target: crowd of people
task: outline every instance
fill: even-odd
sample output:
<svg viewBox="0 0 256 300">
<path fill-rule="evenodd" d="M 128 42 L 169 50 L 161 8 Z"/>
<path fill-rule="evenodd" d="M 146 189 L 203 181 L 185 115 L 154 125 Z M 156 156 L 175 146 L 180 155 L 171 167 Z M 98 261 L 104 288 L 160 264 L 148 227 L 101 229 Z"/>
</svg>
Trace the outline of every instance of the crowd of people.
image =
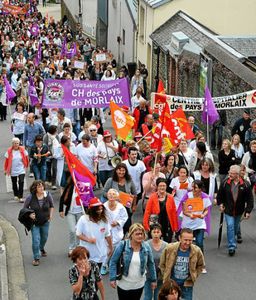
<svg viewBox="0 0 256 300">
<path fill-rule="evenodd" d="M 210 147 L 207 143 L 203 132 L 195 122 L 195 118 L 190 114 L 188 121 L 196 137 L 192 140 L 183 139 L 167 153 L 163 151 L 157 153 L 151 146 L 153 139 L 153 130 L 159 116 L 152 109 L 148 100 L 147 79 L 148 73 L 144 64 L 130 77 L 126 66 L 118 67 L 110 51 L 92 45 L 89 38 L 84 38 L 80 30 L 72 31 L 67 18 L 57 22 L 36 12 L 24 18 L 6 15 L 0 17 L 1 44 L 0 49 L 1 72 L 0 85 L 0 121 L 7 120 L 7 107 L 10 108 L 11 129 L 13 136 L 10 147 L 6 150 L 4 169 L 6 175 L 10 176 L 15 200 L 23 204 L 32 222 L 31 233 L 32 237 L 33 265 L 40 266 L 40 257 L 48 256 L 45 248 L 54 208 L 53 196 L 50 190 L 57 190 L 60 217 L 67 220 L 69 235 L 68 255 L 74 264 L 69 271 L 69 277 L 73 292 L 73 299 L 100 299 L 106 299 L 102 277 L 109 273 L 110 286 L 117 289 L 118 298 L 140 300 L 144 290 L 144 300 L 181 299 L 193 299 L 193 286 L 199 275 L 207 272 L 204 256 L 204 234 L 210 231 L 211 206 L 218 205 L 224 215 L 227 225 L 228 255 L 234 257 L 238 242 L 243 243 L 240 220 L 249 218 L 254 204 L 253 195 L 256 182 L 256 119 L 251 120 L 250 111 L 245 110 L 242 117 L 233 126 L 231 139 L 223 139 L 221 128 L 225 119 L 213 125 Z M 45 79 L 102 80 L 112 80 L 125 77 L 130 81 L 131 107 L 121 107 L 134 118 L 134 127 L 124 141 L 105 128 L 105 121 L 111 117 L 106 109 L 86 108 L 74 109 L 42 108 L 42 96 Z M 83 207 L 76 202 L 78 195 L 61 145 L 67 147 L 98 180 L 93 189 L 100 197 L 91 197 L 88 207 Z M 28 92 L 29 76 L 33 78 L 39 101 L 35 106 L 31 104 Z M 68 58 L 61 51 L 64 38 L 69 46 L 76 40 L 77 51 L 74 57 Z M 4 77 L 8 79 L 16 95 L 11 107 L 8 102 Z M 33 180 L 28 197 L 24 197 L 24 182 L 27 171 Z M 107 53 L 111 60 L 102 64 L 93 59 L 97 53 Z M 143 216 L 140 223 L 133 223 L 133 215 L 136 210 L 142 210 Z M 36 23 L 39 27 L 40 33 L 36 36 L 31 33 L 31 26 Z M 34 59 L 41 44 L 41 60 L 37 66 Z M 122 205 L 122 194 L 129 195 L 130 205 Z M 76 60 L 84 62 L 84 69 L 73 68 Z M 211 153 L 218 147 L 218 158 Z M 216 162 L 220 167 L 216 173 Z M 116 163 L 115 157 L 121 160 Z M 218 135 L 216 144 L 216 130 Z"/>
</svg>

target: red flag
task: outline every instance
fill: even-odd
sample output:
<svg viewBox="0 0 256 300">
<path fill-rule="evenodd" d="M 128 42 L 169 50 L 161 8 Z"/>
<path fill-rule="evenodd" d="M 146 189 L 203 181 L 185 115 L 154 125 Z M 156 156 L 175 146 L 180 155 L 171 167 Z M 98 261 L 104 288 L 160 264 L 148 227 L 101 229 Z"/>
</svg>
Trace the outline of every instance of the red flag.
<svg viewBox="0 0 256 300">
<path fill-rule="evenodd" d="M 82 164 L 82 162 L 77 159 L 75 155 L 70 152 L 64 145 L 61 145 L 64 153 L 67 164 L 75 185 L 76 191 L 80 198 L 76 198 L 77 205 L 81 205 L 81 203 L 82 202 L 85 207 L 89 202 L 89 198 L 94 196 L 92 192 L 92 190 L 90 186 L 88 186 L 88 181 L 93 187 L 96 183 L 96 179 L 94 175 Z"/>
<path fill-rule="evenodd" d="M 188 122 L 185 114 L 181 107 L 179 108 L 171 115 L 172 119 L 178 120 L 177 121 L 178 124 L 176 124 L 180 127 L 180 131 L 184 134 L 184 139 L 189 140 L 189 139 L 193 139 L 195 137 L 193 132 Z"/>
<path fill-rule="evenodd" d="M 161 94 L 165 94 L 165 90 L 164 85 L 162 80 L 160 79 L 158 83 L 157 93 Z"/>
<path fill-rule="evenodd" d="M 153 134 L 153 141 L 150 145 L 152 148 L 157 150 L 157 152 L 160 152 L 162 147 L 162 145 L 163 139 L 162 141 L 164 127 L 166 123 L 169 120 L 170 114 L 169 106 L 167 102 L 165 102 L 163 111 L 155 128 Z"/>
</svg>

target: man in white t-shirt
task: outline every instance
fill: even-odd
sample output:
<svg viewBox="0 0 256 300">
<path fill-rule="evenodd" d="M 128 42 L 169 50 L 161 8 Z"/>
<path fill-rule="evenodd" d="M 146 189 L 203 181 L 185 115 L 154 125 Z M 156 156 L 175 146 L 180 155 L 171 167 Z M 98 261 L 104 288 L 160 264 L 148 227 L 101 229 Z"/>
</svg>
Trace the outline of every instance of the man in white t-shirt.
<svg viewBox="0 0 256 300">
<path fill-rule="evenodd" d="M 140 198 L 141 199 L 142 190 L 141 189 L 141 185 L 142 175 L 146 170 L 145 164 L 140 160 L 138 160 L 138 149 L 135 147 L 130 147 L 128 150 L 128 159 L 122 162 L 125 163 L 128 169 L 130 175 L 135 185 L 137 194 L 137 202 Z"/>
<path fill-rule="evenodd" d="M 96 147 L 90 142 L 90 137 L 88 134 L 84 134 L 82 137 L 82 143 L 80 144 L 76 147 L 77 153 L 77 155 L 79 159 L 89 170 L 92 174 L 96 175 L 97 173 L 97 169 L 98 161 L 97 156 L 98 156 Z"/>
</svg>

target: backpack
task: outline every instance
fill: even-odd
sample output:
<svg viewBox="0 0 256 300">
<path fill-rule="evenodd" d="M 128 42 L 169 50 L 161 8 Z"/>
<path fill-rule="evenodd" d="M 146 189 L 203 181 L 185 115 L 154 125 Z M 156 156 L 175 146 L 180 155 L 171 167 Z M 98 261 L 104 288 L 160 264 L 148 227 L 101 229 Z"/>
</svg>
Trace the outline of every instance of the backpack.
<svg viewBox="0 0 256 300">
<path fill-rule="evenodd" d="M 32 213 L 34 213 L 34 210 L 27 208 L 22 208 L 19 213 L 18 218 L 19 222 L 25 226 L 25 231 L 26 235 L 28 235 L 28 231 L 30 231 L 34 223 L 34 221 L 28 216 Z"/>
</svg>

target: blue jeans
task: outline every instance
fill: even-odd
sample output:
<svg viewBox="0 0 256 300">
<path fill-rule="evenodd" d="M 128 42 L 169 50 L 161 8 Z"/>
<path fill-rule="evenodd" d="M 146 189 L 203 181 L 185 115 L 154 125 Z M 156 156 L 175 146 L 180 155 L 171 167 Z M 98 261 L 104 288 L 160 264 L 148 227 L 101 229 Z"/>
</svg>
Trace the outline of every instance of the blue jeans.
<svg viewBox="0 0 256 300">
<path fill-rule="evenodd" d="M 202 252 L 204 252 L 204 248 L 203 244 L 204 240 L 204 229 L 196 229 L 198 230 L 194 230 L 193 233 L 193 234 L 195 238 L 195 244 L 200 248 Z"/>
<path fill-rule="evenodd" d="M 78 136 L 81 131 L 81 126 L 80 121 L 75 121 L 77 122 L 73 123 L 73 131 L 77 137 L 78 139 Z"/>
<path fill-rule="evenodd" d="M 68 225 L 69 235 L 69 250 L 72 250 L 78 246 L 79 242 L 79 241 L 76 235 L 76 225 L 79 219 L 83 214 L 82 212 L 80 213 L 73 214 L 69 212 L 66 217 Z"/>
<path fill-rule="evenodd" d="M 227 226 L 227 231 L 228 249 L 231 250 L 235 250 L 237 245 L 236 244 L 236 238 L 235 238 L 237 234 L 241 217 L 242 216 L 230 216 L 226 214 L 225 213 L 225 218 Z"/>
<path fill-rule="evenodd" d="M 221 148 L 222 142 L 223 130 L 223 126 L 221 125 L 216 125 L 218 126 L 213 125 L 213 126 L 210 133 L 211 143 L 211 148 L 216 148 L 216 130 L 217 132 L 217 147 L 220 148 Z"/>
<path fill-rule="evenodd" d="M 153 298 L 153 300 L 157 300 L 158 299 L 158 295 L 161 285 L 162 287 L 162 282 L 160 281 L 157 282 L 157 286 L 155 290 L 152 290 L 151 287 L 151 281 L 147 279 L 144 286 L 144 300 L 152 300 L 152 296 Z"/>
<path fill-rule="evenodd" d="M 185 300 L 192 300 L 193 298 L 193 287 L 188 287 L 180 286 L 182 294 L 182 299 Z"/>
<path fill-rule="evenodd" d="M 47 168 L 46 163 L 40 166 L 39 164 L 39 166 L 35 164 L 32 165 L 32 169 L 34 174 L 35 180 L 39 180 L 46 181 L 46 174 Z"/>
<path fill-rule="evenodd" d="M 49 229 L 49 221 L 47 221 L 44 225 L 38 226 L 34 225 L 31 230 L 32 238 L 32 247 L 33 255 L 34 259 L 39 259 L 40 257 L 40 250 L 43 250 L 47 241 Z"/>
</svg>

